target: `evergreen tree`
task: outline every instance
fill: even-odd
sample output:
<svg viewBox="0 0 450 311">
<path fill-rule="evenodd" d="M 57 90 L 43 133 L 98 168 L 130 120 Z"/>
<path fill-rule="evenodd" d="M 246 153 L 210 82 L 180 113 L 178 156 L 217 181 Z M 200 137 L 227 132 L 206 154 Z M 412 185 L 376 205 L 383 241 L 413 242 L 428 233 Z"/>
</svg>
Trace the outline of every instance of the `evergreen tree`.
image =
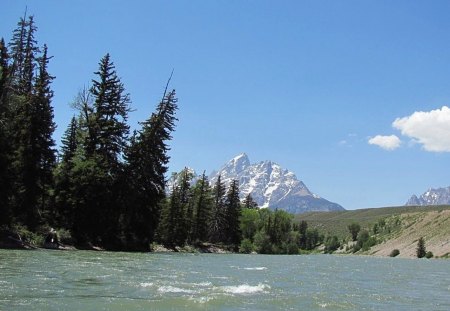
<svg viewBox="0 0 450 311">
<path fill-rule="evenodd" d="M 302 249 L 306 249 L 307 247 L 307 234 L 308 226 L 307 222 L 303 220 L 300 223 L 298 226 L 299 236 L 299 248 Z"/>
<path fill-rule="evenodd" d="M 239 219 L 241 214 L 241 205 L 239 195 L 239 186 L 237 180 L 233 180 L 230 185 L 226 198 L 225 206 L 226 212 L 226 234 L 227 242 L 236 246 L 240 245 L 241 236 Z"/>
<path fill-rule="evenodd" d="M 357 240 L 358 234 L 361 229 L 360 225 L 356 223 L 351 223 L 353 224 L 348 225 L 348 229 L 352 236 L 352 240 L 355 241 Z"/>
<path fill-rule="evenodd" d="M 7 84 L 9 77 L 9 57 L 7 47 L 3 38 L 1 38 L 0 43 L 0 114 L 4 114 L 6 111 L 7 105 L 6 107 L 7 101 L 6 103 Z"/>
<path fill-rule="evenodd" d="M 74 115 L 69 126 L 62 137 L 61 156 L 61 160 L 56 168 L 54 172 L 54 178 L 55 184 L 54 189 L 55 213 L 57 214 L 59 223 L 66 228 L 73 228 L 73 221 L 74 203 L 75 199 L 73 195 L 73 182 L 71 174 L 74 166 L 73 161 L 78 148 L 78 133 L 79 129 L 77 120 Z"/>
<path fill-rule="evenodd" d="M 258 207 L 258 205 L 256 201 L 254 201 L 254 200 L 250 193 L 245 197 L 243 204 L 245 208 L 250 209 L 257 209 Z"/>
<path fill-rule="evenodd" d="M 179 241 L 177 241 L 177 229 L 179 228 L 178 224 L 179 218 L 183 217 L 181 214 L 182 208 L 181 210 L 180 194 L 179 187 L 174 186 L 172 189 L 171 194 L 168 201 L 162 211 L 162 214 L 159 232 L 160 238 L 164 245 L 169 247 L 173 247 L 179 245 Z"/>
<path fill-rule="evenodd" d="M 17 27 L 13 32 L 13 36 L 9 45 L 12 56 L 12 64 L 10 67 L 10 81 L 9 86 L 13 90 L 18 93 L 19 91 L 19 85 L 21 84 L 21 80 L 23 76 L 24 68 L 23 64 L 25 57 L 25 50 L 27 34 L 27 27 L 26 16 L 20 19 L 17 25 Z"/>
<path fill-rule="evenodd" d="M 61 158 L 63 163 L 70 163 L 70 162 L 73 158 L 74 157 L 77 150 L 78 144 L 77 135 L 78 137 L 78 124 L 77 120 L 75 116 L 73 116 L 69 125 L 63 136 L 61 141 L 62 143 L 61 149 L 62 153 Z"/>
<path fill-rule="evenodd" d="M 420 237 L 417 244 L 416 252 L 417 258 L 422 258 L 426 256 L 427 252 L 426 253 L 425 241 L 423 237 Z"/>
<path fill-rule="evenodd" d="M 201 178 L 197 183 L 194 189 L 194 196 L 193 200 L 195 205 L 195 216 L 194 235 L 193 240 L 206 241 L 208 236 L 208 228 L 211 215 L 212 203 L 211 191 L 208 180 L 204 171 Z"/>
<path fill-rule="evenodd" d="M 99 61 L 99 69 L 96 73 L 97 79 L 92 80 L 93 84 L 89 91 L 85 89 L 79 93 L 74 106 L 80 110 L 79 135 L 82 140 L 78 147 L 80 150 L 73 159 L 73 167 L 71 173 L 73 180 L 73 197 L 77 200 L 74 204 L 75 213 L 74 224 L 75 235 L 81 240 L 90 241 L 102 244 L 110 248 L 120 248 L 122 226 L 121 219 L 126 201 L 125 195 L 127 186 L 127 178 L 124 170 L 123 153 L 127 144 L 128 130 L 127 120 L 129 109 L 129 97 L 116 73 L 114 65 L 108 53 Z"/>
<path fill-rule="evenodd" d="M 168 153 L 169 147 L 166 142 L 172 139 L 171 134 L 175 128 L 177 101 L 175 90 L 165 93 L 155 112 L 151 116 L 148 120 L 142 123 L 142 130 L 134 136 L 126 153 L 127 166 L 126 175 L 128 179 L 129 191 L 129 200 L 126 213 L 127 223 L 127 231 L 133 232 L 133 236 L 137 238 L 143 246 L 147 245 L 152 240 L 160 218 L 161 212 L 160 202 L 165 198 L 165 176 L 169 159 Z"/>
<path fill-rule="evenodd" d="M 226 193 L 225 186 L 221 179 L 220 174 L 217 179 L 213 190 L 214 200 L 209 231 L 210 241 L 213 242 L 221 242 L 225 241 L 226 227 L 225 200 L 225 195 Z"/>
<path fill-rule="evenodd" d="M 51 106 L 52 93 L 50 85 L 53 78 L 48 74 L 47 69 L 49 59 L 45 45 L 42 57 L 37 57 L 38 49 L 34 35 L 36 29 L 32 15 L 27 22 L 21 18 L 10 45 L 12 53 L 12 64 L 9 71 L 11 76 L 7 81 L 6 101 L 8 102 L 10 124 L 11 138 L 12 169 L 15 177 L 13 198 L 14 212 L 18 219 L 32 228 L 36 227 L 45 215 L 49 206 L 49 192 L 52 181 L 52 172 L 55 160 L 54 147 L 52 136 L 55 126 L 53 122 L 53 110 Z M 38 77 L 34 76 L 38 66 Z"/>
<path fill-rule="evenodd" d="M 99 71 L 94 73 L 98 76 L 98 80 L 92 80 L 93 85 L 90 90 L 94 98 L 95 120 L 95 136 L 89 137 L 90 141 L 89 151 L 95 151 L 101 155 L 112 169 L 118 169 L 121 156 L 127 144 L 127 139 L 129 132 L 129 127 L 127 124 L 128 112 L 130 111 L 129 104 L 130 100 L 129 95 L 125 93 L 125 89 L 123 84 L 117 76 L 114 64 L 111 60 L 109 54 L 106 54 L 101 60 L 99 64 Z"/>
<path fill-rule="evenodd" d="M 8 103 L 6 99 L 7 87 L 7 83 L 9 76 L 9 58 L 6 45 L 2 37 L 0 44 L 0 190 L 0 225 L 9 224 L 11 219 L 11 214 L 9 201 L 9 197 L 11 189 L 11 170 L 10 166 L 11 158 L 11 150 L 8 123 L 8 114 L 9 110 Z"/>
<path fill-rule="evenodd" d="M 56 159 L 55 154 L 55 143 L 52 137 L 56 126 L 53 120 L 54 115 L 51 103 L 53 95 L 50 85 L 54 77 L 50 76 L 47 70 L 49 59 L 47 52 L 47 45 L 43 46 L 43 54 L 38 60 L 39 72 L 34 88 L 33 105 L 36 111 L 35 116 L 35 121 L 37 129 L 37 134 L 33 138 L 35 146 L 34 150 L 38 155 L 36 160 L 39 165 L 39 180 L 41 196 L 41 209 L 49 208 L 48 198 L 50 189 L 53 185 L 53 170 L 55 166 Z"/>
<path fill-rule="evenodd" d="M 23 63 L 23 67 L 21 71 L 21 77 L 18 86 L 20 94 L 30 94 L 33 89 L 33 83 L 37 57 L 36 54 L 39 53 L 39 49 L 37 46 L 37 42 L 34 37 L 37 28 L 34 23 L 34 17 L 30 15 L 26 24 L 27 28 L 26 33 L 25 46 Z M 48 51 L 44 51 L 45 55 Z"/>
<path fill-rule="evenodd" d="M 188 236 L 191 230 L 192 208 L 191 200 L 190 182 L 192 178 L 192 173 L 185 167 L 178 175 L 177 181 L 178 185 L 173 187 L 169 202 L 164 212 L 163 210 L 163 216 L 161 221 L 162 231 L 162 239 L 165 245 L 172 247 L 177 246 L 183 246 L 188 239 Z"/>
</svg>

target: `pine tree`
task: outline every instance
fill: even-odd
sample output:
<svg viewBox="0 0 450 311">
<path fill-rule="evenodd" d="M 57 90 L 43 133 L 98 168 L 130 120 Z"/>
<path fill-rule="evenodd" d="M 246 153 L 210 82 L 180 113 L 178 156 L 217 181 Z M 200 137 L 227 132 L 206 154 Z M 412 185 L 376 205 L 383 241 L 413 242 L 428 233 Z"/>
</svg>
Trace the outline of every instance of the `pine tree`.
<svg viewBox="0 0 450 311">
<path fill-rule="evenodd" d="M 26 31 L 26 35 L 24 55 L 23 64 L 23 68 L 21 71 L 22 74 L 18 84 L 20 94 L 30 94 L 33 89 L 33 83 L 37 57 L 36 58 L 36 54 L 40 52 L 37 46 L 37 42 L 34 37 L 34 33 L 36 32 L 37 28 L 34 23 L 34 17 L 30 16 L 26 25 L 28 28 Z M 44 53 L 46 58 L 46 46 Z M 48 61 L 48 59 L 45 60 Z"/>
<path fill-rule="evenodd" d="M 47 70 L 50 57 L 47 54 L 47 45 L 43 46 L 43 54 L 38 60 L 39 68 L 39 72 L 34 88 L 33 105 L 36 111 L 35 120 L 38 130 L 34 138 L 36 146 L 34 151 L 39 154 L 37 161 L 39 164 L 39 182 L 41 189 L 41 209 L 48 208 L 49 204 L 48 199 L 48 193 L 53 184 L 52 173 L 56 163 L 55 150 L 55 143 L 52 137 L 56 126 L 53 120 L 54 115 L 51 103 L 53 95 L 50 85 L 54 77 L 50 76 Z"/>
<path fill-rule="evenodd" d="M 70 163 L 70 162 L 73 158 L 74 157 L 77 150 L 78 144 L 77 136 L 78 134 L 78 124 L 77 120 L 75 116 L 73 116 L 69 125 L 63 136 L 61 141 L 62 143 L 61 149 L 62 153 L 61 158 L 62 158 L 62 162 L 66 163 Z"/>
<path fill-rule="evenodd" d="M 19 88 L 20 82 L 23 76 L 24 69 L 23 65 L 25 57 L 25 50 L 27 33 L 27 27 L 26 16 L 20 19 L 17 25 L 17 27 L 13 32 L 13 36 L 11 41 L 9 45 L 12 57 L 12 63 L 10 67 L 10 80 L 9 87 L 19 93 Z"/>
<path fill-rule="evenodd" d="M 192 178 L 192 174 L 186 167 L 179 174 L 175 174 L 179 177 L 176 182 L 179 185 L 173 186 L 169 201 L 163 213 L 161 222 L 162 230 L 162 240 L 166 246 L 172 247 L 177 246 L 183 246 L 188 239 L 188 236 L 191 230 L 191 219 L 192 213 L 191 195 L 190 182 Z"/>
<path fill-rule="evenodd" d="M 425 241 L 423 237 L 420 237 L 418 241 L 416 250 L 417 258 L 421 258 L 425 257 L 427 252 L 426 253 Z"/>
<path fill-rule="evenodd" d="M 0 43 L 0 114 L 3 115 L 6 111 L 6 102 L 7 84 L 9 77 L 9 57 L 7 47 L 3 38 L 1 38 Z"/>
<path fill-rule="evenodd" d="M 230 185 L 226 198 L 225 206 L 226 210 L 226 234 L 227 242 L 236 246 L 237 247 L 240 243 L 241 238 L 240 225 L 241 205 L 239 195 L 239 185 L 237 180 L 233 180 Z"/>
<path fill-rule="evenodd" d="M 256 201 L 254 201 L 254 200 L 250 193 L 245 197 L 243 204 L 245 208 L 250 209 L 257 209 L 258 207 L 258 205 Z"/>
<path fill-rule="evenodd" d="M 92 80 L 91 92 L 94 98 L 95 120 L 95 136 L 90 137 L 90 150 L 99 153 L 113 169 L 117 169 L 122 154 L 127 144 L 127 139 L 129 132 L 129 127 L 127 123 L 130 102 L 129 95 L 125 93 L 124 85 L 117 76 L 114 64 L 111 60 L 109 54 L 106 54 L 101 60 L 99 64 L 99 71 L 94 73 L 98 76 L 98 80 Z"/>
<path fill-rule="evenodd" d="M 53 110 L 51 106 L 52 93 L 50 85 L 53 78 L 46 72 L 49 59 L 45 45 L 42 57 L 37 57 L 38 49 L 34 35 L 36 29 L 32 15 L 25 23 L 25 18 L 20 20 L 18 27 L 15 31 L 10 45 L 11 49 L 12 64 L 9 71 L 10 76 L 7 82 L 7 90 L 6 99 L 9 107 L 10 131 L 15 134 L 10 138 L 13 158 L 11 162 L 14 176 L 14 192 L 12 196 L 12 203 L 14 207 L 14 213 L 18 219 L 32 228 L 36 227 L 46 214 L 49 206 L 48 194 L 52 181 L 52 172 L 55 160 L 54 144 L 52 137 L 55 126 L 53 122 Z M 38 76 L 35 77 L 35 68 L 38 68 Z"/>
<path fill-rule="evenodd" d="M 169 147 L 166 143 L 172 139 L 171 134 L 175 128 L 177 101 L 175 90 L 168 93 L 165 92 L 162 100 L 158 105 L 155 113 L 153 113 L 149 119 L 142 123 L 142 130 L 133 137 L 126 154 L 127 165 L 126 174 L 127 175 L 130 194 L 128 196 L 132 199 L 128 202 L 126 215 L 127 221 L 127 231 L 132 233 L 138 239 L 143 247 L 153 240 L 154 234 L 159 222 L 161 211 L 160 203 L 165 197 L 165 176 L 169 159 L 168 153 Z"/>
<path fill-rule="evenodd" d="M 79 129 L 77 120 L 74 115 L 69 126 L 62 137 L 61 156 L 61 160 L 56 168 L 54 172 L 54 180 L 55 184 L 54 189 L 54 196 L 55 212 L 58 218 L 58 222 L 66 228 L 72 228 L 74 219 L 73 220 L 74 205 L 75 199 L 73 193 L 73 189 L 72 170 L 74 166 L 74 158 L 78 149 L 78 133 Z"/>
<path fill-rule="evenodd" d="M 195 215 L 194 234 L 193 239 L 195 241 L 206 241 L 208 236 L 208 228 L 211 216 L 212 202 L 211 191 L 208 180 L 204 171 L 201 178 L 197 183 L 194 189 L 194 193 Z"/>
<path fill-rule="evenodd" d="M 110 59 L 110 55 L 106 54 L 100 61 L 98 71 L 89 92 L 85 89 L 79 93 L 74 106 L 80 110 L 79 134 L 82 141 L 77 143 L 78 150 L 73 160 L 73 166 L 71 174 L 74 182 L 74 195 L 77 200 L 74 206 L 76 216 L 74 220 L 74 230 L 79 239 L 94 241 L 110 248 L 120 248 L 123 223 L 121 219 L 126 201 L 125 194 L 128 188 L 123 157 L 128 141 L 129 127 L 126 122 L 128 117 L 129 107 L 129 96 L 117 75 L 114 64 Z"/>
<path fill-rule="evenodd" d="M 2 37 L 0 44 L 0 190 L 0 225 L 10 224 L 11 214 L 9 203 L 9 199 L 11 188 L 11 170 L 10 166 L 11 158 L 11 150 L 8 123 L 8 114 L 9 110 L 6 93 L 7 93 L 7 82 L 9 78 L 9 58 L 6 45 Z"/>
<path fill-rule="evenodd" d="M 226 231 L 227 223 L 226 225 L 225 202 L 225 195 L 226 193 L 225 186 L 221 179 L 220 174 L 217 179 L 213 190 L 214 200 L 209 231 L 210 241 L 213 242 L 224 242 L 226 237 Z"/>
</svg>

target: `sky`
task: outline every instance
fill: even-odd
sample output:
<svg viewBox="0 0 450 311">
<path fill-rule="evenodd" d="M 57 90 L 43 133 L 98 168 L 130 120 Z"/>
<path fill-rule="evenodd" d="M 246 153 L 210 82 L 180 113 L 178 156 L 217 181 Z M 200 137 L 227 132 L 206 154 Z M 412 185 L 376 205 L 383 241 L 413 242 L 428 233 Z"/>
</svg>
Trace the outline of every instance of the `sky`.
<svg viewBox="0 0 450 311">
<path fill-rule="evenodd" d="M 138 122 L 147 119 L 160 99 L 170 72 L 174 70 L 171 86 L 176 89 L 179 100 L 178 123 L 171 142 L 169 171 L 178 171 L 187 165 L 199 172 L 218 169 L 237 154 L 246 152 L 252 163 L 271 160 L 292 171 L 315 193 L 348 209 L 403 205 L 412 194 L 420 194 L 431 188 L 450 186 L 450 176 L 447 170 L 450 159 L 450 16 L 450 1 L 383 1 L 265 1 L 261 0 L 173 1 L 110 1 L 3 0 L 0 12 L 0 34 L 8 43 L 13 30 L 26 8 L 28 15 L 34 15 L 38 30 L 36 35 L 39 45 L 47 44 L 51 58 L 49 72 L 56 77 L 52 85 L 56 130 L 54 139 L 58 142 L 75 112 L 69 106 L 79 90 L 90 83 L 102 57 L 109 53 L 132 101 L 131 128 L 139 128 Z"/>
</svg>

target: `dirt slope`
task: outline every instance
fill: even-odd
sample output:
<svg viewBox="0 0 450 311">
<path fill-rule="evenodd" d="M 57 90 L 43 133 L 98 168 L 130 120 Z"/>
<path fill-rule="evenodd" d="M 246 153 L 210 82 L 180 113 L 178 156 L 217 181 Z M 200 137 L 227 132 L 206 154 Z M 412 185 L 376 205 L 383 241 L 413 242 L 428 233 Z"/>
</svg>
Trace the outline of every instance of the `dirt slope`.
<svg viewBox="0 0 450 311">
<path fill-rule="evenodd" d="M 435 211 L 411 213 L 407 213 L 399 215 L 401 222 L 400 229 L 392 233 L 380 237 L 384 242 L 371 248 L 368 254 L 379 256 L 388 256 L 393 249 L 398 249 L 400 253 L 399 257 L 416 257 L 416 252 L 417 242 L 420 237 L 424 238 L 427 251 L 432 251 L 435 257 L 449 256 L 450 252 L 450 210 L 443 210 L 441 211 Z"/>
</svg>

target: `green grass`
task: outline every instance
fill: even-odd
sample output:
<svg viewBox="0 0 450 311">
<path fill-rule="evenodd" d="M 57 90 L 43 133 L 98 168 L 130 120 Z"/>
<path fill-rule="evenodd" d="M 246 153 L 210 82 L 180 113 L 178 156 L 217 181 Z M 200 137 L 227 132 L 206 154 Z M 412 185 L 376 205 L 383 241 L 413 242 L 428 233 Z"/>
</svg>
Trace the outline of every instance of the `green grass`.
<svg viewBox="0 0 450 311">
<path fill-rule="evenodd" d="M 399 207 L 389 207 L 365 209 L 333 212 L 314 212 L 295 215 L 295 221 L 301 222 L 299 221 L 306 220 L 310 228 L 317 228 L 319 232 L 325 235 L 336 235 L 341 239 L 350 239 L 350 235 L 347 226 L 354 222 L 360 224 L 361 228 L 371 230 L 374 224 L 380 220 L 407 213 L 425 212 L 434 211 L 450 210 L 450 206 L 401 206 Z"/>
</svg>

